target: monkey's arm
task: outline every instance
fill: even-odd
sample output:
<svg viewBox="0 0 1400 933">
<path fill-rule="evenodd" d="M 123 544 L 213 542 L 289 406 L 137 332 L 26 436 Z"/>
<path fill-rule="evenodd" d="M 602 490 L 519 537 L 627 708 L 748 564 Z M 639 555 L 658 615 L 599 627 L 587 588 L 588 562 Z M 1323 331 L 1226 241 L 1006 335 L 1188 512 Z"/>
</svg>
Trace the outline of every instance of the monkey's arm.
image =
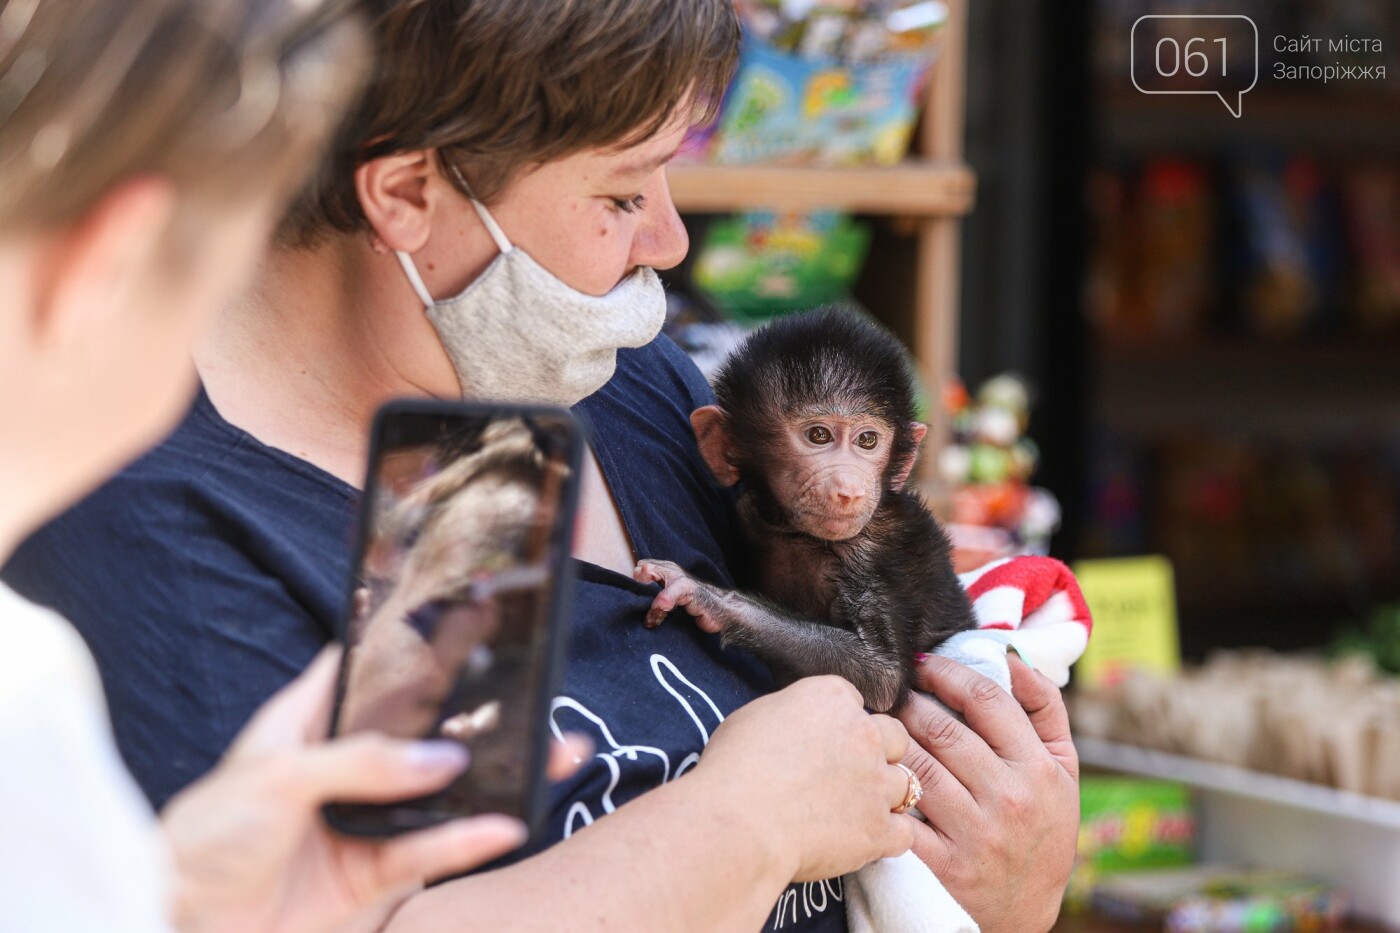
<svg viewBox="0 0 1400 933">
<path fill-rule="evenodd" d="M 746 650 L 768 663 L 779 676 L 793 680 L 808 676 L 834 674 L 844 677 L 860 691 L 866 706 L 877 712 L 889 712 L 904 697 L 907 667 L 912 661 L 901 656 L 897 641 L 889 636 L 889 625 L 880 621 L 880 608 L 872 604 L 856 608 L 850 629 L 798 616 L 757 596 L 721 589 L 694 579 L 672 562 L 644 560 L 637 566 L 636 578 L 643 582 L 659 582 L 664 586 L 647 615 L 647 627 L 657 627 L 675 607 L 684 608 L 704 631 L 722 635 L 722 645 Z"/>
</svg>

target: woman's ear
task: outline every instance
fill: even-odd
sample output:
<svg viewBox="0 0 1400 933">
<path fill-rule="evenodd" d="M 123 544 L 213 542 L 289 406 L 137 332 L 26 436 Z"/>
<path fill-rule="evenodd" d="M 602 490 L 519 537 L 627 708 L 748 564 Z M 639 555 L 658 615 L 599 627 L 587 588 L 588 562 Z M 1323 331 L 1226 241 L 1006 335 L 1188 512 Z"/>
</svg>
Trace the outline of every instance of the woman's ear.
<svg viewBox="0 0 1400 933">
<path fill-rule="evenodd" d="M 356 192 L 361 208 L 373 231 L 375 246 L 410 253 L 419 251 L 429 239 L 435 194 L 433 180 L 441 178 L 435 153 L 431 150 L 417 150 L 374 159 L 361 165 L 354 173 Z"/>
<path fill-rule="evenodd" d="M 36 347 L 63 353 L 91 337 L 100 340 L 132 310 L 140 289 L 162 266 L 161 260 L 176 203 L 175 191 L 169 182 L 154 178 L 136 178 L 117 187 L 71 227 L 47 238 L 41 248 L 29 327 Z"/>
</svg>

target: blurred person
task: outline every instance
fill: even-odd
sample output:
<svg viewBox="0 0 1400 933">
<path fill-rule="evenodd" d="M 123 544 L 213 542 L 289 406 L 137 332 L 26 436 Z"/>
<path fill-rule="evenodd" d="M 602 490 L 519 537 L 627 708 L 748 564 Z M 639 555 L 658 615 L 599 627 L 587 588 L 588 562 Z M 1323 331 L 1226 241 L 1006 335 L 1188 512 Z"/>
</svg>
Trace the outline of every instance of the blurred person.
<svg viewBox="0 0 1400 933">
<path fill-rule="evenodd" d="M 902 713 L 914 745 L 883 718 L 852 714 L 845 683 L 802 682 L 777 694 L 764 667 L 691 626 L 641 627 L 655 590 L 630 579 L 638 552 L 662 557 L 725 586 L 738 566 L 731 499 L 713 484 L 696 447 L 688 414 L 714 399 L 696 368 L 660 331 L 665 301 L 653 271 L 676 265 L 688 246 L 664 173 L 688 129 L 720 100 L 737 55 L 738 29 L 730 0 L 389 0 L 373 24 L 381 66 L 307 196 L 282 220 L 273 250 L 245 301 L 221 314 L 195 354 L 203 390 L 172 438 L 26 544 L 4 572 L 13 585 L 75 618 L 107 675 L 122 752 L 157 805 L 212 765 L 245 716 L 340 631 L 352 518 L 373 410 L 395 395 L 498 398 L 570 404 L 590 430 L 575 556 L 579 559 L 567 677 L 550 725 L 587 732 L 598 751 L 554 796 L 546 834 L 510 867 L 440 885 L 411 899 L 393 918 L 393 928 L 432 929 L 470 919 L 487 928 L 752 929 L 768 921 L 796 931 L 845 929 L 839 874 L 908 842 L 988 933 L 1048 929 L 1058 911 L 1077 836 L 1077 765 L 1059 692 L 1013 660 L 1016 699 L 957 665 L 930 659 L 924 685 L 966 716 L 968 726 L 919 701 Z M 929 789 L 918 806 L 933 826 L 886 820 L 904 780 L 873 751 L 900 753 Z M 88 555 L 114 534 L 127 546 L 59 572 L 55 557 Z"/>
<path fill-rule="evenodd" d="M 194 378 L 188 354 L 196 332 L 251 271 L 272 224 L 356 86 L 367 54 L 361 24 L 336 10 L 280 0 L 6 0 L 0 7 L 0 276 L 5 285 L 0 338 L 0 555 L 168 430 L 189 400 Z M 434 791 L 462 771 L 467 759 L 455 744 L 394 742 L 371 736 L 324 744 L 336 652 L 325 652 L 311 670 L 263 707 L 214 771 L 171 802 L 159 827 L 114 749 L 96 671 L 79 638 L 61 618 L 0 587 L 0 754 L 6 817 L 0 836 L 0 928 L 11 930 L 325 930 L 368 910 L 370 920 L 422 881 L 476 865 L 522 842 L 523 828 L 502 816 L 460 821 L 381 845 L 337 838 L 323 828 L 319 810 L 326 801 L 400 799 Z"/>
</svg>

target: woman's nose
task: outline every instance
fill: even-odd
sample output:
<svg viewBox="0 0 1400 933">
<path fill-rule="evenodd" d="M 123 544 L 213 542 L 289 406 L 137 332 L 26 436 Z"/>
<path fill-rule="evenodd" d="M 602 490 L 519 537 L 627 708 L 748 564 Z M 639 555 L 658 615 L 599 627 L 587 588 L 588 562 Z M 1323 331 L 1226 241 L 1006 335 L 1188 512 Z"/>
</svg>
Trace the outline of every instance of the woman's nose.
<svg viewBox="0 0 1400 933">
<path fill-rule="evenodd" d="M 634 238 L 630 260 L 631 267 L 645 266 L 660 270 L 670 269 L 680 264 L 688 252 L 689 237 L 670 194 L 669 186 L 663 170 L 659 175 L 654 191 L 646 191 L 647 202 Z"/>
</svg>

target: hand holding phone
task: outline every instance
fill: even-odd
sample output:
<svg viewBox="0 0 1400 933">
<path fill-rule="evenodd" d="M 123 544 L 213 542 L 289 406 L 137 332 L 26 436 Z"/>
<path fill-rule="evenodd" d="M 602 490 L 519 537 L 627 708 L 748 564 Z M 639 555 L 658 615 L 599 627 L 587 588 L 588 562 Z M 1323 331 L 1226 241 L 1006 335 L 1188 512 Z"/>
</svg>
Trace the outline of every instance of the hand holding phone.
<svg viewBox="0 0 1400 933">
<path fill-rule="evenodd" d="M 346 634 L 347 648 L 338 685 L 332 735 L 371 731 L 409 739 L 433 738 L 463 743 L 472 754 L 471 768 L 440 793 L 394 805 L 336 804 L 326 809 L 334 827 L 354 834 L 387 835 L 479 813 L 506 813 L 534 823 L 543 811 L 547 705 L 553 693 L 562 654 L 569 545 L 573 529 L 581 438 L 576 424 L 564 410 L 408 401 L 387 405 L 376 418 Z"/>
</svg>

